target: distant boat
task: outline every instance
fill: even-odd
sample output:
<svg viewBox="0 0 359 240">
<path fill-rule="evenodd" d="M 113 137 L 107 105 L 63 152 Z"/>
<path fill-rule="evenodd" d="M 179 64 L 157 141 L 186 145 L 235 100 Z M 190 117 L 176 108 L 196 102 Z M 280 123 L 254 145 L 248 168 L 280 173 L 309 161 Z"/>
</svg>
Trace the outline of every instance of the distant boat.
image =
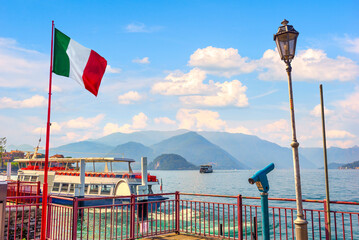
<svg viewBox="0 0 359 240">
<path fill-rule="evenodd" d="M 213 171 L 212 165 L 201 165 L 200 168 L 200 173 L 212 173 Z"/>
</svg>

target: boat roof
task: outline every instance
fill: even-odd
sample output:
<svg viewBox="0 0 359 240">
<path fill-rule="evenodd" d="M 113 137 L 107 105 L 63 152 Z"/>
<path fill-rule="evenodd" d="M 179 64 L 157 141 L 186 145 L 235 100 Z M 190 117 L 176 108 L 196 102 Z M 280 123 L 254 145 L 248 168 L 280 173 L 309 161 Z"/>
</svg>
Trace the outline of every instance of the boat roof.
<svg viewBox="0 0 359 240">
<path fill-rule="evenodd" d="M 121 158 L 105 157 L 99 158 L 101 157 L 92 157 L 90 158 L 49 158 L 48 161 L 51 162 L 63 162 L 72 163 L 79 162 L 82 160 L 84 160 L 86 162 L 125 162 L 130 163 L 135 162 L 135 160 L 127 158 Z M 14 162 L 24 163 L 37 162 L 45 162 L 45 158 L 36 158 L 34 159 L 15 159 Z"/>
</svg>

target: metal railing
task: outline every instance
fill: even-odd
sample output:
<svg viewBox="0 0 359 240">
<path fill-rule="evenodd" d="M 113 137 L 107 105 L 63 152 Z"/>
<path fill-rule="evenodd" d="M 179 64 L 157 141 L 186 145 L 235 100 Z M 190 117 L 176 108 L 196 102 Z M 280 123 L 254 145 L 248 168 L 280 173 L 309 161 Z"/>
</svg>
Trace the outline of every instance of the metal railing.
<svg viewBox="0 0 359 240">
<path fill-rule="evenodd" d="M 48 220 L 47 239 L 136 239 L 170 233 L 179 233 L 215 237 L 223 239 L 262 239 L 261 215 L 259 197 L 232 196 L 182 193 L 177 192 L 151 195 L 134 195 L 122 197 L 69 198 L 57 196 L 50 196 L 48 203 Z M 40 228 L 41 214 L 40 197 L 34 196 L 32 201 L 26 203 L 21 200 L 27 197 L 8 197 L 8 201 L 13 203 L 18 198 L 18 205 L 7 205 L 7 239 L 17 239 L 21 238 L 30 239 L 38 235 L 28 235 L 29 230 Z M 331 233 L 332 239 L 359 239 L 359 202 L 347 202 L 331 201 Z M 295 199 L 277 198 L 269 198 L 270 235 L 272 239 L 294 239 L 294 221 L 296 217 Z M 329 233 L 329 227 L 325 212 L 326 200 L 303 200 L 305 218 L 308 222 L 308 233 L 309 239 L 328 239 Z M 164 201 L 140 201 L 141 197 L 160 196 L 167 197 Z"/>
<path fill-rule="evenodd" d="M 146 195 L 133 195 L 126 197 L 105 197 L 83 198 L 67 198 L 56 196 L 51 196 L 49 200 L 49 208 L 48 215 L 49 221 L 47 235 L 49 239 L 135 239 L 169 233 L 176 231 L 176 212 L 177 207 L 176 203 L 175 194 L 171 193 L 165 194 L 155 194 L 149 196 L 168 196 L 168 199 L 160 201 L 154 201 L 144 202 L 138 201 L 139 197 L 148 196 Z M 61 203 L 72 203 L 72 206 L 60 204 Z"/>
<path fill-rule="evenodd" d="M 31 182 L 29 181 L 25 182 L 21 181 L 7 180 L 7 197 L 12 197 L 31 196 L 39 196 L 40 194 L 40 182 Z"/>
<path fill-rule="evenodd" d="M 41 217 L 41 196 L 20 196 L 16 197 L 7 197 L 7 204 L 5 207 L 5 229 L 4 233 L 5 239 L 11 240 L 26 239 L 36 239 L 40 237 Z"/>
<path fill-rule="evenodd" d="M 331 209 L 330 213 L 331 219 L 331 239 L 359 239 L 359 202 L 353 202 L 331 201 Z M 294 221 L 296 217 L 295 199 L 281 198 L 269 198 L 270 204 L 269 210 L 270 216 L 270 236 L 274 239 L 294 239 L 295 228 Z M 304 214 L 305 218 L 308 222 L 308 239 L 329 239 L 329 222 L 326 216 L 326 200 L 303 200 L 304 208 Z M 244 228 L 248 230 L 244 232 L 244 239 L 253 239 L 253 235 L 257 235 L 261 240 L 261 212 L 259 203 L 260 199 L 259 197 L 243 197 L 242 198 L 245 203 L 243 204 Z M 254 216 L 257 220 L 257 224 L 253 222 Z"/>
</svg>

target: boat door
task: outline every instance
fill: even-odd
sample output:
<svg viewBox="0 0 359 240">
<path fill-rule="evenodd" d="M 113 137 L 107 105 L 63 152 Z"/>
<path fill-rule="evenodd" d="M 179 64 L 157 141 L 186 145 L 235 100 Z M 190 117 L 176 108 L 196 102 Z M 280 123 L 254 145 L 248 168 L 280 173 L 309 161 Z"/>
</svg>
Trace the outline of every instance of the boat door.
<svg viewBox="0 0 359 240">
<path fill-rule="evenodd" d="M 130 187 L 127 181 L 125 180 L 121 180 L 116 184 L 114 194 L 116 196 L 127 196 L 131 195 L 131 192 Z"/>
</svg>

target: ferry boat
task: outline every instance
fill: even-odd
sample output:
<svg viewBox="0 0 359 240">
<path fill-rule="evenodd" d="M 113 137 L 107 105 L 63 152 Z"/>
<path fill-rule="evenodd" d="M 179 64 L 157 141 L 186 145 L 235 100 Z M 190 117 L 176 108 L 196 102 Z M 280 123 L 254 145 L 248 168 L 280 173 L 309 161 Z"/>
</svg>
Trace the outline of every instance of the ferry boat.
<svg viewBox="0 0 359 240">
<path fill-rule="evenodd" d="M 212 173 L 213 171 L 212 165 L 201 165 L 200 168 L 200 173 Z"/>
<path fill-rule="evenodd" d="M 96 198 L 110 196 L 127 196 L 127 198 L 115 198 L 115 203 L 125 203 L 129 202 L 131 194 L 153 194 L 153 185 L 159 185 L 158 179 L 154 176 L 147 173 L 147 159 L 142 164 L 142 173 L 134 173 L 131 167 L 131 163 L 135 162 L 135 160 L 126 158 L 49 158 L 48 175 L 48 191 L 51 195 L 67 197 L 71 198 L 76 196 L 88 198 Z M 40 181 L 41 187 L 44 180 L 44 165 L 45 159 L 41 158 L 34 158 L 30 159 L 17 159 L 13 161 L 20 163 L 17 178 L 20 181 L 30 181 L 35 182 Z M 113 204 L 113 199 L 98 199 L 100 200 L 83 201 L 85 205 L 89 205 L 93 206 L 102 205 Z M 113 165 L 118 163 L 127 164 L 128 171 L 116 172 L 113 171 Z M 168 199 L 160 195 L 148 196 L 147 202 L 158 202 Z M 72 204 L 72 201 L 53 198 L 54 202 L 60 204 Z M 102 171 L 96 171 L 96 166 L 105 169 Z M 143 175 L 148 177 L 142 180 Z M 92 167 L 91 171 L 87 170 Z"/>
</svg>

